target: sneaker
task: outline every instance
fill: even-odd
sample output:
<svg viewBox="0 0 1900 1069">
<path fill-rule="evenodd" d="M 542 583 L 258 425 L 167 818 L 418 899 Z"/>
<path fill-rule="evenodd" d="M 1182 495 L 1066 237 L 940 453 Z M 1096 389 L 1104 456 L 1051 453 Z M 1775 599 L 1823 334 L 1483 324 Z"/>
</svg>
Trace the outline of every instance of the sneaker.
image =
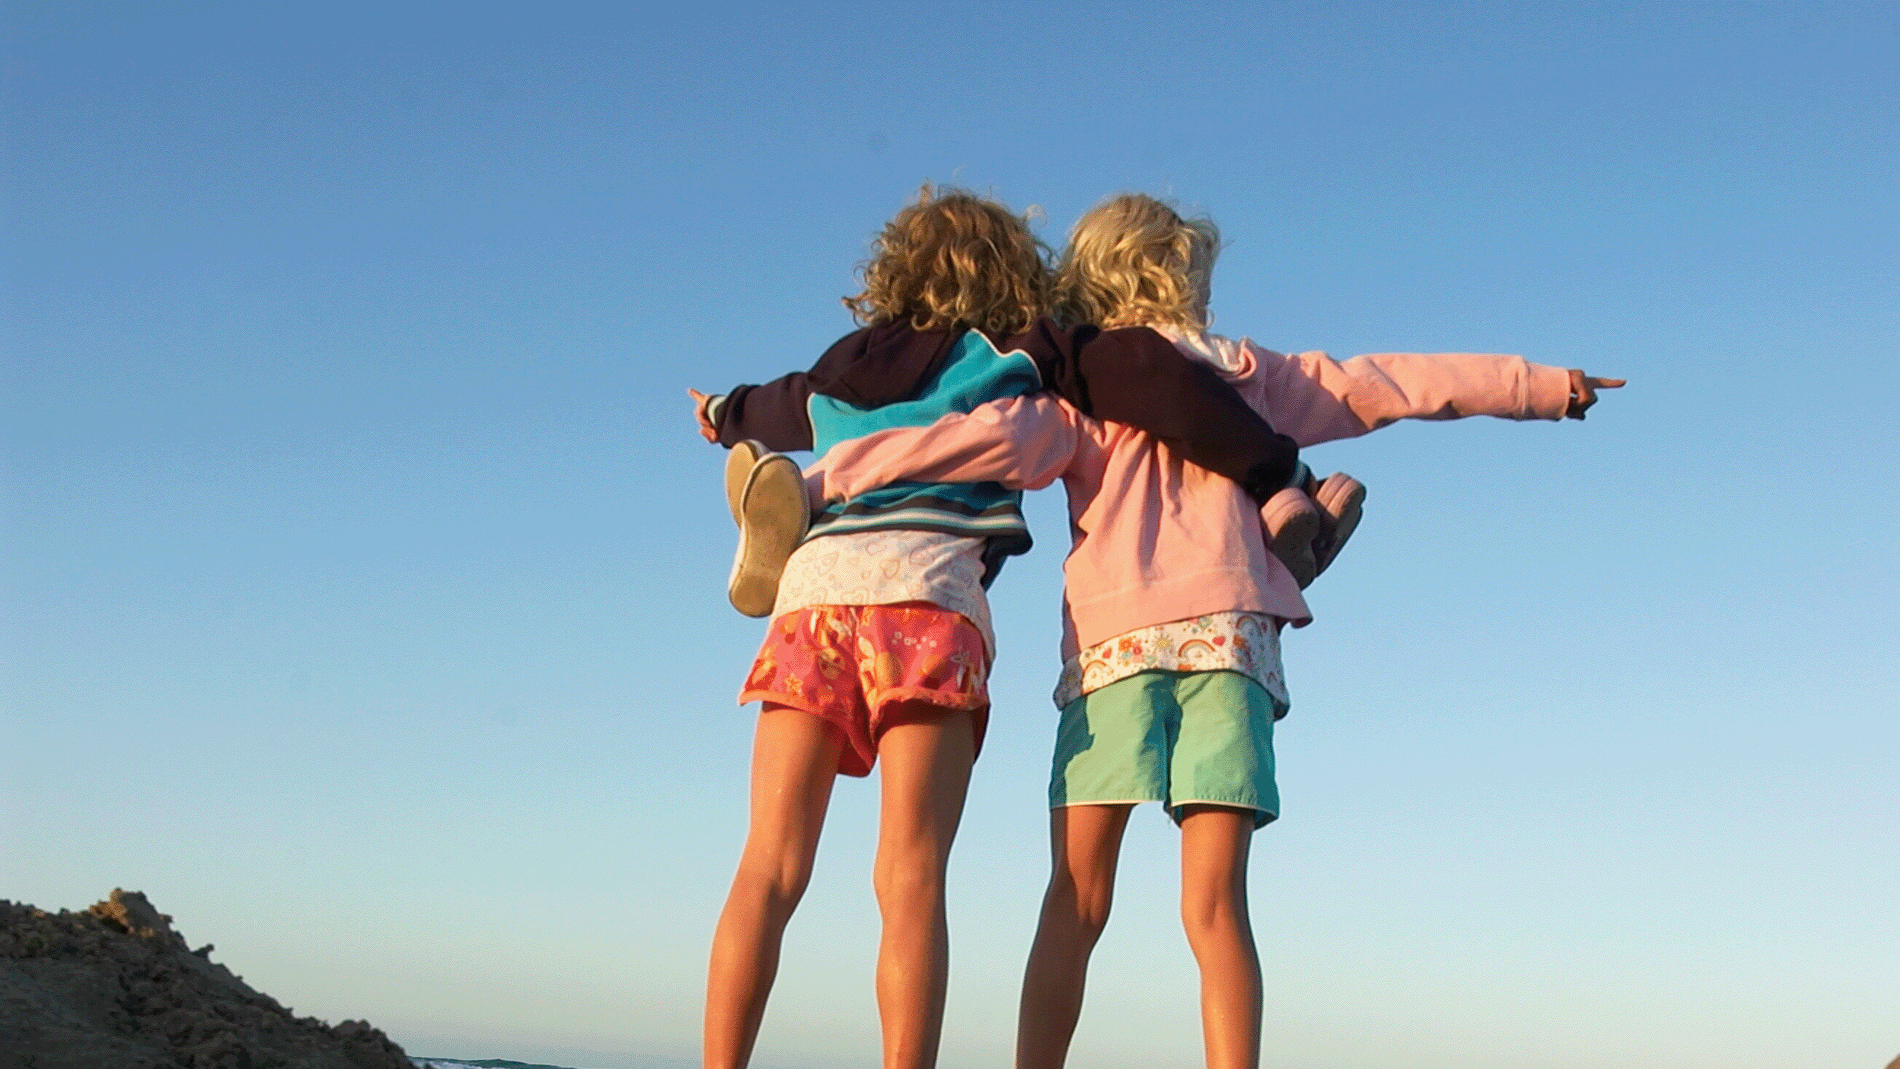
<svg viewBox="0 0 1900 1069">
<path fill-rule="evenodd" d="M 809 503 L 801 470 L 790 457 L 765 451 L 751 466 L 735 495 L 733 469 L 741 448 L 735 447 L 727 469 L 728 494 L 739 529 L 739 542 L 729 580 L 729 600 L 740 613 L 753 617 L 767 617 L 772 611 L 785 564 L 809 527 Z"/>
<path fill-rule="evenodd" d="M 1334 473 L 1323 481 L 1314 495 L 1314 499 L 1331 520 L 1331 532 L 1317 541 L 1316 548 L 1317 574 L 1328 568 L 1360 523 L 1366 490 L 1359 481 L 1343 473 Z"/>
<path fill-rule="evenodd" d="M 1266 532 L 1269 551 L 1286 565 L 1302 590 L 1313 581 L 1319 569 L 1314 542 L 1321 532 L 1322 521 L 1318 507 L 1305 492 L 1295 487 L 1288 487 L 1277 492 L 1261 509 L 1262 524 Z"/>
<path fill-rule="evenodd" d="M 735 524 L 741 524 L 741 501 L 745 485 L 758 461 L 771 452 L 763 444 L 755 440 L 743 440 L 730 449 L 725 468 L 725 489 L 730 511 Z"/>
</svg>

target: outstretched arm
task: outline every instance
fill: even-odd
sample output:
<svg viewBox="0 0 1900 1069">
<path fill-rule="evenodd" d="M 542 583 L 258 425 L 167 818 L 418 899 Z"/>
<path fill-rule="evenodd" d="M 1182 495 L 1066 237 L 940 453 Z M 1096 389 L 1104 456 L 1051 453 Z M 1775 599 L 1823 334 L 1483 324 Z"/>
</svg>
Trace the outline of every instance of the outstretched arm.
<svg viewBox="0 0 1900 1069">
<path fill-rule="evenodd" d="M 724 395 L 707 395 L 689 388 L 700 433 L 705 440 L 730 447 L 746 439 L 757 440 L 773 451 L 785 452 L 812 449 L 813 441 L 807 403 L 812 392 L 806 372 L 796 372 L 762 385 L 741 385 Z"/>
<path fill-rule="evenodd" d="M 1596 378 L 1575 370 L 1531 363 L 1518 356 L 1489 354 L 1372 354 L 1338 362 L 1320 351 L 1283 356 L 1247 343 L 1261 370 L 1258 396 L 1273 421 L 1303 445 L 1358 436 L 1401 419 L 1446 420 L 1482 415 L 1521 420 L 1577 418 L 1597 400 L 1597 390 L 1622 385 L 1622 380 Z"/>
<path fill-rule="evenodd" d="M 723 395 L 708 395 L 689 387 L 687 391 L 694 404 L 695 417 L 699 427 L 700 434 L 707 442 L 718 443 L 717 425 L 713 422 L 709 409 L 716 403 L 723 403 Z"/>
</svg>

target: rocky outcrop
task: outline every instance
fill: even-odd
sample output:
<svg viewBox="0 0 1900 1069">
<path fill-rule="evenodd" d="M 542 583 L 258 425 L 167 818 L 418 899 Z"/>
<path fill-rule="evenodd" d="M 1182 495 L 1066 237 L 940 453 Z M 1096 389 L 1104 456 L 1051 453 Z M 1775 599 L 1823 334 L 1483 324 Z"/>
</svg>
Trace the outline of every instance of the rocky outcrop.
<svg viewBox="0 0 1900 1069">
<path fill-rule="evenodd" d="M 412 1063 L 389 1037 L 362 1021 L 346 1021 L 333 1026 L 312 1018 L 300 1018 L 210 958 L 210 944 L 193 950 L 141 893 L 114 890 L 109 898 L 82 912 L 50 912 L 0 899 L 0 1037 L 0 1069 L 411 1069 Z"/>
</svg>

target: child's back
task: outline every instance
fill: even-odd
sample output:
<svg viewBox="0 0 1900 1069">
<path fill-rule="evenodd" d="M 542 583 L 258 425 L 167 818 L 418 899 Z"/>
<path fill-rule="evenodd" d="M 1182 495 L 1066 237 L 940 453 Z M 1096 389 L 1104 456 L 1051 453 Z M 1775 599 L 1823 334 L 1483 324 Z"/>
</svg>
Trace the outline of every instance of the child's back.
<svg viewBox="0 0 1900 1069">
<path fill-rule="evenodd" d="M 1022 993 L 1018 1069 L 1060 1067 L 1079 1014 L 1088 957 L 1106 922 L 1122 830 L 1133 802 L 1160 800 L 1182 825 L 1183 919 L 1202 973 L 1202 1005 L 1209 1066 L 1244 1069 L 1258 1063 L 1262 987 L 1246 903 L 1246 861 L 1251 830 L 1278 814 L 1271 723 L 1288 708 L 1279 662 L 1278 631 L 1309 616 L 1293 575 L 1265 549 L 1253 499 L 1132 427 L 1093 420 L 1054 398 L 1027 395 L 946 418 L 929 429 L 887 432 L 834 448 L 811 470 L 826 496 L 849 496 L 894 478 L 990 479 L 1031 488 L 1064 479 L 1075 543 L 1065 564 L 1064 672 L 1055 697 L 1062 710 L 1050 787 L 1055 863 Z M 1132 271 L 1104 271 L 1098 262 L 1072 274 L 1064 293 L 1107 323 L 1125 315 L 1165 332 L 1184 353 L 1218 370 L 1249 404 L 1302 445 L 1361 434 L 1401 418 L 1446 419 L 1484 413 L 1516 419 L 1580 417 L 1598 385 L 1620 385 L 1506 356 L 1389 354 L 1336 362 L 1318 352 L 1289 356 L 1205 333 L 1205 298 L 1213 244 L 1162 204 L 1133 196 L 1109 202 L 1079 222 L 1071 253 L 1089 238 L 1134 253 Z M 1146 241 L 1126 228 L 1132 216 L 1159 220 L 1162 240 Z"/>
<path fill-rule="evenodd" d="M 993 644 L 982 583 L 989 546 L 1027 540 L 1016 490 L 947 486 L 886 490 L 874 510 L 820 515 L 821 532 L 791 553 L 782 582 L 776 570 L 754 591 L 777 610 L 739 698 L 761 703 L 753 758 L 750 821 L 744 852 L 713 941 L 706 1002 L 704 1064 L 719 1069 L 746 1065 L 761 1025 L 784 931 L 810 876 L 834 778 L 882 769 L 880 836 L 874 880 L 883 921 L 876 985 L 888 1066 L 924 1066 L 935 1063 L 948 968 L 944 884 L 947 860 L 990 709 L 986 681 Z M 825 444 L 878 427 L 920 422 L 1037 386 L 1035 374 L 985 351 L 988 335 L 1022 331 L 1041 312 L 1047 280 L 1039 248 L 1020 218 L 967 193 L 926 194 L 888 225 L 855 305 L 873 321 L 826 354 L 844 396 L 813 393 L 800 376 L 799 413 L 741 394 L 697 401 L 703 431 L 716 438 L 722 424 L 783 422 Z M 733 502 L 740 515 L 762 472 L 784 471 L 783 458 L 762 458 Z M 922 395 L 880 370 L 915 380 L 919 359 L 935 368 Z M 908 402 L 885 408 L 853 403 L 900 399 L 879 393 L 911 394 Z"/>
<path fill-rule="evenodd" d="M 1064 480 L 1074 542 L 1065 564 L 1064 660 L 1133 629 L 1216 611 L 1256 611 L 1299 626 L 1311 618 L 1304 598 L 1285 564 L 1265 550 L 1255 503 L 1234 484 L 1184 461 L 1150 435 L 1123 424 L 1094 421 L 1052 396 L 1034 395 L 992 404 L 924 431 L 882 434 L 839 445 L 809 469 L 828 498 L 849 498 L 894 479 L 981 479 L 1034 489 Z M 1241 341 L 1163 326 L 1184 351 L 1216 368 L 1245 399 L 1303 446 L 1363 434 L 1402 418 L 1440 419 L 1482 414 L 1518 419 L 1560 419 L 1570 405 L 1568 372 L 1517 357 L 1476 354 L 1380 354 L 1338 363 L 1320 352 L 1287 356 Z"/>
<path fill-rule="evenodd" d="M 994 646 L 984 588 L 1003 557 L 1029 548 L 1018 489 L 951 478 L 878 490 L 848 505 L 820 510 L 805 541 L 770 567 L 753 567 L 744 536 L 732 591 L 734 604 L 753 615 L 774 615 L 739 700 L 762 702 L 753 760 L 751 820 L 744 853 L 714 939 L 706 1012 L 706 1064 L 722 1069 L 745 1064 L 760 1026 L 782 935 L 810 873 L 833 779 L 882 767 L 880 838 L 874 879 L 884 923 L 878 970 L 879 1003 L 889 1067 L 934 1061 L 948 966 L 943 893 L 946 860 L 990 710 L 986 681 Z M 1000 206 L 963 193 L 926 192 L 885 228 L 865 275 L 865 292 L 847 302 L 868 325 L 835 344 L 811 371 L 713 398 L 694 394 L 703 436 L 733 446 L 743 480 L 727 479 L 736 518 L 749 519 L 760 487 L 784 479 L 790 463 L 759 450 L 836 446 L 879 428 L 921 426 L 996 399 L 1055 385 L 1088 401 L 1089 368 L 1114 367 L 1094 400 L 1165 436 L 1179 430 L 1183 449 L 1262 493 L 1283 485 L 1297 451 L 1207 369 L 1182 358 L 1164 338 L 1142 330 L 1111 336 L 1038 319 L 1047 293 L 1046 269 L 1027 226 Z"/>
</svg>

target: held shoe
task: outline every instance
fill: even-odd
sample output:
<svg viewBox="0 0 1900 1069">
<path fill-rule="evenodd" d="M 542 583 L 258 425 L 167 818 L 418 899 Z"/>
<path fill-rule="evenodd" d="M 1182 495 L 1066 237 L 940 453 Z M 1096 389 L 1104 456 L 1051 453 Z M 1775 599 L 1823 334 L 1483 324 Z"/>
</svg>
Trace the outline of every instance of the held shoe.
<svg viewBox="0 0 1900 1069">
<path fill-rule="evenodd" d="M 809 525 L 809 503 L 802 473 L 792 458 L 769 452 L 759 457 L 751 466 L 737 494 L 734 510 L 739 529 L 739 542 L 729 581 L 729 599 L 736 610 L 750 617 L 768 617 L 774 605 L 782 573 L 790 555 L 804 537 Z M 730 494 L 732 463 L 729 459 L 728 484 Z M 734 448 L 735 459 L 741 450 Z"/>
<path fill-rule="evenodd" d="M 730 511 L 735 524 L 741 524 L 741 503 L 745 485 L 758 461 L 771 452 L 757 440 L 743 440 L 730 449 L 726 463 L 724 477 L 726 495 Z"/>
<path fill-rule="evenodd" d="M 1330 519 L 1330 532 L 1321 538 L 1316 545 L 1317 573 L 1326 570 L 1349 539 L 1360 522 L 1366 489 L 1357 479 L 1343 473 L 1334 473 L 1325 479 L 1314 494 L 1314 498 Z"/>
<path fill-rule="evenodd" d="M 1277 492 L 1260 510 L 1269 551 L 1286 566 L 1302 590 L 1311 583 L 1319 570 L 1315 547 L 1322 525 L 1321 515 L 1313 500 L 1302 490 L 1295 487 L 1288 487 Z"/>
</svg>

